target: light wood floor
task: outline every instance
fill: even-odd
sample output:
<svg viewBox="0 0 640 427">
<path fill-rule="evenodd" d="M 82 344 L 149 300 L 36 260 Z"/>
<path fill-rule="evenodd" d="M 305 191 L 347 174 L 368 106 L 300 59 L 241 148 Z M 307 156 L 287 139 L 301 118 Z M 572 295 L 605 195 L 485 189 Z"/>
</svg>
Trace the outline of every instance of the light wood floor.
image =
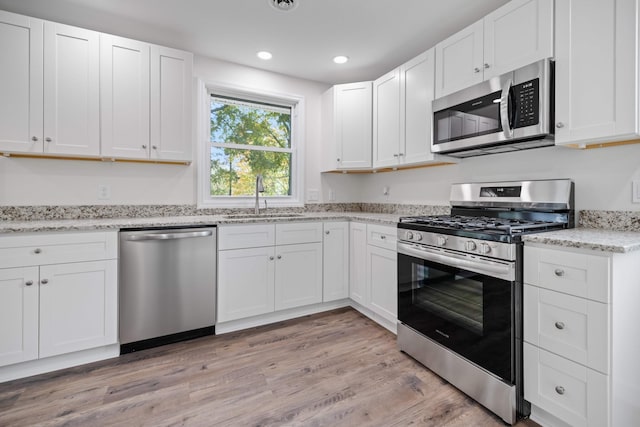
<svg viewBox="0 0 640 427">
<path fill-rule="evenodd" d="M 0 384 L 0 426 L 104 426 L 108 425 L 147 426 L 401 426 L 414 425 L 437 426 L 505 426 L 502 421 L 396 348 L 395 336 L 351 308 L 345 308 L 250 330 L 189 341 L 125 355 L 118 358 L 11 382 Z M 530 421 L 519 425 L 536 425 Z"/>
</svg>

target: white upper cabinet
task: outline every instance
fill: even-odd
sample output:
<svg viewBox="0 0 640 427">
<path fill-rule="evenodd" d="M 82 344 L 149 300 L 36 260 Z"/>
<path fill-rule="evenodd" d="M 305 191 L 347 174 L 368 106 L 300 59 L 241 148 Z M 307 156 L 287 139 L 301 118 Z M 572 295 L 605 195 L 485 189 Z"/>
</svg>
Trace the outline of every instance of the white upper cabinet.
<svg viewBox="0 0 640 427">
<path fill-rule="evenodd" d="M 0 94 L 0 150 L 17 153 L 94 156 L 100 153 L 99 126 L 99 45 L 97 32 L 13 14 L 0 10 Z"/>
<path fill-rule="evenodd" d="M 328 90 L 322 97 L 323 150 L 324 155 L 323 170 L 328 171 L 342 169 L 366 169 L 371 167 L 372 163 L 372 82 L 353 83 L 337 85 Z"/>
<path fill-rule="evenodd" d="M 555 138 L 556 144 L 585 144 L 638 138 L 639 92 L 637 63 L 639 58 L 638 27 L 638 4 L 632 0 L 566 0 L 556 2 L 556 130 Z"/>
<path fill-rule="evenodd" d="M 99 81 L 99 33 L 93 31 L 45 21 L 44 31 L 44 153 L 57 154 L 89 155 L 95 156 L 100 154 Z"/>
<path fill-rule="evenodd" d="M 430 49 L 387 74 L 378 79 L 374 83 L 373 109 L 374 113 L 373 125 L 373 167 L 385 167 L 424 163 L 433 160 L 435 156 L 430 152 L 432 112 L 431 104 L 434 96 L 434 49 Z"/>
<path fill-rule="evenodd" d="M 0 150 L 12 152 L 42 152 L 43 146 L 43 21 L 28 17 L 0 11 L 0 98 Z"/>
<path fill-rule="evenodd" d="M 151 112 L 150 116 L 151 124 L 151 145 L 150 158 L 158 160 L 173 160 L 192 161 L 191 143 L 192 135 L 191 125 L 192 91 L 192 69 L 193 57 L 191 53 L 159 46 L 151 46 Z"/>
<path fill-rule="evenodd" d="M 104 34 L 100 35 L 101 73 L 102 155 L 135 159 L 149 159 L 150 131 L 150 46 L 146 43 L 114 36 Z"/>
<path fill-rule="evenodd" d="M 435 94 L 436 98 L 441 97 L 493 77 L 529 64 L 541 59 L 553 56 L 553 0 L 513 0 L 484 18 L 436 45 L 436 83 Z"/>
</svg>

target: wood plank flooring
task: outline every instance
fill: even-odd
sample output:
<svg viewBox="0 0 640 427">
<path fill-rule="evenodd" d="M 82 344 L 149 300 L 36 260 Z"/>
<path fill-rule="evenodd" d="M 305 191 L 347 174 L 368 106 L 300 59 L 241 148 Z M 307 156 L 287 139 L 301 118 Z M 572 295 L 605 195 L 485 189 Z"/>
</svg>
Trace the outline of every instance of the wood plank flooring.
<svg viewBox="0 0 640 427">
<path fill-rule="evenodd" d="M 235 333 L 198 339 L 129 354 L 110 360 L 0 384 L 0 426 L 240 426 L 505 426 L 502 421 L 414 360 L 397 350 L 395 336 L 351 308 L 345 308 Z M 518 425 L 537 425 L 529 421 Z"/>
</svg>

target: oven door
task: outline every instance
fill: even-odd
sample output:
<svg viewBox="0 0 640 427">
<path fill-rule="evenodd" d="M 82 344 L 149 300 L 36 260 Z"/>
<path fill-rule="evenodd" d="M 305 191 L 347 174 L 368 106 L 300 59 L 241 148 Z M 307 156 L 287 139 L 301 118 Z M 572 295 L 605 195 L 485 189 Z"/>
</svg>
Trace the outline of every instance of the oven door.
<svg viewBox="0 0 640 427">
<path fill-rule="evenodd" d="M 513 385 L 515 378 L 514 353 L 514 340 L 515 264 L 446 250 L 398 243 L 398 317 L 399 321 L 460 355 Z"/>
</svg>

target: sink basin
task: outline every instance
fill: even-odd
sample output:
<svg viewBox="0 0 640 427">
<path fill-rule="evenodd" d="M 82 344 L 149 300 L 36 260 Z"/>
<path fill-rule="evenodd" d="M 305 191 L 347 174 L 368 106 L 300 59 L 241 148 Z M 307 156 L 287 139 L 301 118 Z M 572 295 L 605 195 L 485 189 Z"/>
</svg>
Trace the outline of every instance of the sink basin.
<svg viewBox="0 0 640 427">
<path fill-rule="evenodd" d="M 233 214 L 223 216 L 227 219 L 247 219 L 262 218 L 266 219 L 283 218 L 299 217 L 303 214 L 291 213 L 267 213 L 265 214 Z"/>
</svg>

